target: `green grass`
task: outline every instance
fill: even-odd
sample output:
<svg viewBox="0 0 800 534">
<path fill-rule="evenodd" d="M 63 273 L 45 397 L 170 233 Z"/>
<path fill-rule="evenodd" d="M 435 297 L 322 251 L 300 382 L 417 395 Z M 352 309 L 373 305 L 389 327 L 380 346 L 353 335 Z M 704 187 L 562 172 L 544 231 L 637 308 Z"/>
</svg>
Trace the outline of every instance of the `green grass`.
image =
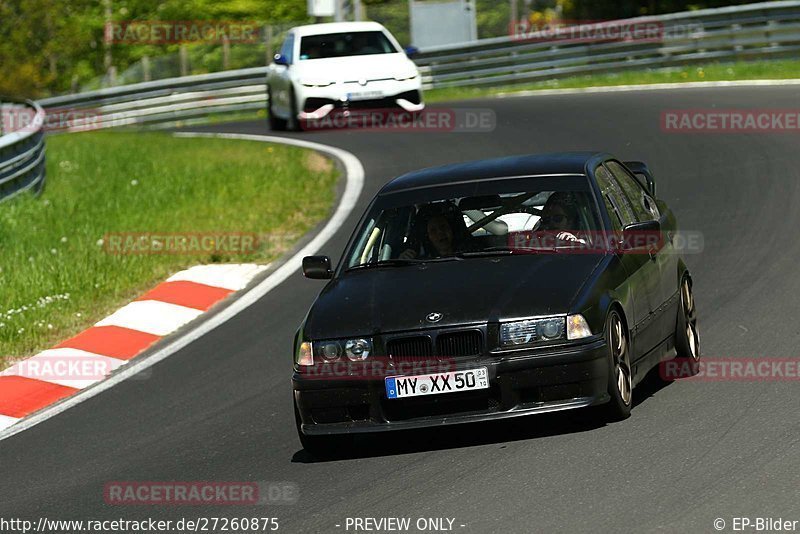
<svg viewBox="0 0 800 534">
<path fill-rule="evenodd" d="M 583 88 L 591 87 L 708 81 L 720 81 L 800 78 L 800 60 L 776 60 L 755 62 L 717 63 L 652 70 L 622 72 L 614 74 L 604 74 L 577 76 L 532 83 L 483 87 L 443 88 L 426 91 L 425 96 L 426 101 L 431 102 L 453 101 L 484 97 L 507 93 L 535 90 Z"/>
<path fill-rule="evenodd" d="M 52 136 L 47 139 L 47 188 L 41 197 L 24 196 L 0 205 L 0 370 L 13 358 L 33 354 L 79 332 L 179 270 L 195 264 L 215 262 L 268 262 L 287 250 L 295 240 L 328 215 L 334 202 L 337 171 L 328 159 L 301 149 L 255 142 L 211 139 L 178 139 L 162 133 L 116 133 L 106 132 Z M 188 233 L 254 233 L 263 236 L 256 251 L 239 255 L 108 254 L 104 237 L 115 232 Z"/>
</svg>

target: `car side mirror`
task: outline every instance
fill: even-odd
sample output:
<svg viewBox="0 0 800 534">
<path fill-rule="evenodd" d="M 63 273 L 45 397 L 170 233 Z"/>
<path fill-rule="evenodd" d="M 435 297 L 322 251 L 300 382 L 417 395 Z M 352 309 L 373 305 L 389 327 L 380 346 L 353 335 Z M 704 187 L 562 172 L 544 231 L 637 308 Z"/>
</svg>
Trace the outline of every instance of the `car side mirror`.
<svg viewBox="0 0 800 534">
<path fill-rule="evenodd" d="M 288 66 L 289 64 L 288 60 L 285 55 L 278 53 L 280 54 L 275 54 L 273 59 L 275 64 L 278 65 Z"/>
<path fill-rule="evenodd" d="M 417 47 L 413 46 L 408 46 L 406 47 L 405 47 L 404 51 L 407 56 L 407 57 L 412 58 L 418 54 L 419 53 L 419 49 Z"/>
<path fill-rule="evenodd" d="M 656 196 L 656 184 L 652 173 L 644 162 L 636 161 L 624 162 L 624 164 L 634 175 L 640 183 L 654 199 Z"/>
<path fill-rule="evenodd" d="M 331 263 L 331 259 L 327 256 L 310 256 L 304 258 L 302 263 L 303 273 L 306 278 L 313 279 L 331 279 L 333 276 L 333 271 Z"/>
<path fill-rule="evenodd" d="M 623 228 L 622 237 L 619 248 L 623 251 L 638 250 L 645 250 L 649 252 L 653 250 L 659 250 L 663 245 L 661 231 L 661 225 L 659 220 L 650 220 L 628 224 Z"/>
</svg>

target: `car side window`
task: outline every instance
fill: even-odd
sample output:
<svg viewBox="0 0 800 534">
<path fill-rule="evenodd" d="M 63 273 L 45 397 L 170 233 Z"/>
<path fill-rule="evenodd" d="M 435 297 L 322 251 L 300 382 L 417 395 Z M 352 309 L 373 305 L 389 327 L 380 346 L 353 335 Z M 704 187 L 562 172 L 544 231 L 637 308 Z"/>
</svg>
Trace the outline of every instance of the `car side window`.
<svg viewBox="0 0 800 534">
<path fill-rule="evenodd" d="M 641 185 L 619 162 L 613 161 L 609 161 L 605 164 L 611 172 L 629 200 L 635 214 L 639 221 L 657 220 L 661 217 L 655 202 L 647 193 Z"/>
<path fill-rule="evenodd" d="M 620 230 L 628 224 L 636 221 L 632 209 L 627 200 L 624 196 L 619 186 L 613 178 L 610 172 L 600 164 L 595 171 L 595 176 L 599 187 L 614 230 Z"/>
<path fill-rule="evenodd" d="M 293 64 L 294 40 L 294 34 L 290 34 L 286 38 L 280 50 L 280 54 L 286 58 L 288 64 Z"/>
</svg>

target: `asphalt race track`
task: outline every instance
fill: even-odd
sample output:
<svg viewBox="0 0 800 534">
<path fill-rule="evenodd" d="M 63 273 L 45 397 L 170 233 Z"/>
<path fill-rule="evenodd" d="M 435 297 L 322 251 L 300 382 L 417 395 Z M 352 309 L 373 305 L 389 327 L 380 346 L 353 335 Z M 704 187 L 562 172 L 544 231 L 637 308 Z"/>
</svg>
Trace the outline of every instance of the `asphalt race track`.
<svg viewBox="0 0 800 534">
<path fill-rule="evenodd" d="M 151 369 L 149 379 L 129 380 L 33 428 L 0 442 L 0 517 L 75 519 L 238 517 L 279 517 L 281 532 L 343 532 L 346 517 L 447 517 L 458 532 L 714 532 L 714 518 L 769 517 L 800 520 L 797 497 L 800 480 L 800 419 L 797 382 L 678 382 L 659 389 L 649 382 L 636 391 L 632 418 L 609 426 L 596 425 L 589 416 L 575 412 L 385 436 L 360 442 L 352 456 L 317 463 L 302 451 L 295 432 L 291 401 L 291 348 L 294 332 L 323 283 L 304 279 L 299 272 L 245 312 Z M 672 206 L 683 229 L 703 232 L 704 251 L 685 258 L 694 276 L 704 357 L 794 358 L 798 356 L 800 285 L 797 266 L 800 255 L 800 139 L 794 134 L 665 134 L 660 127 L 662 110 L 692 108 L 798 108 L 800 87 L 782 87 L 693 89 L 529 97 L 460 102 L 458 108 L 493 108 L 498 128 L 492 133 L 406 133 L 322 132 L 301 134 L 302 138 L 347 149 L 362 159 L 367 175 L 361 206 L 391 177 L 419 167 L 503 155 L 572 150 L 600 150 L 648 162 L 656 175 L 660 196 Z M 268 508 L 106 506 L 102 490 L 107 481 L 292 481 L 301 489 L 299 503 Z M 323 251 L 337 260 L 360 214 L 359 209 Z M 267 134 L 266 121 L 193 129 Z"/>
</svg>

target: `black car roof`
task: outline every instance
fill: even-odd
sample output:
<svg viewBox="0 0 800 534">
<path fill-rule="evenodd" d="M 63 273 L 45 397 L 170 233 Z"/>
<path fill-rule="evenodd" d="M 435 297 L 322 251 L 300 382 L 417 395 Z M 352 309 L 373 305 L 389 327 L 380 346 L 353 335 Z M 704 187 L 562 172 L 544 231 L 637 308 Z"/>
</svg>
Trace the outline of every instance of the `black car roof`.
<svg viewBox="0 0 800 534">
<path fill-rule="evenodd" d="M 611 156 L 600 152 L 569 152 L 562 153 L 516 156 L 474 161 L 429 168 L 407 173 L 392 180 L 381 189 L 380 194 L 389 193 L 413 188 L 434 186 L 474 180 L 486 180 L 499 177 L 566 174 L 584 175 L 588 164 L 593 161 L 605 159 Z"/>
</svg>

